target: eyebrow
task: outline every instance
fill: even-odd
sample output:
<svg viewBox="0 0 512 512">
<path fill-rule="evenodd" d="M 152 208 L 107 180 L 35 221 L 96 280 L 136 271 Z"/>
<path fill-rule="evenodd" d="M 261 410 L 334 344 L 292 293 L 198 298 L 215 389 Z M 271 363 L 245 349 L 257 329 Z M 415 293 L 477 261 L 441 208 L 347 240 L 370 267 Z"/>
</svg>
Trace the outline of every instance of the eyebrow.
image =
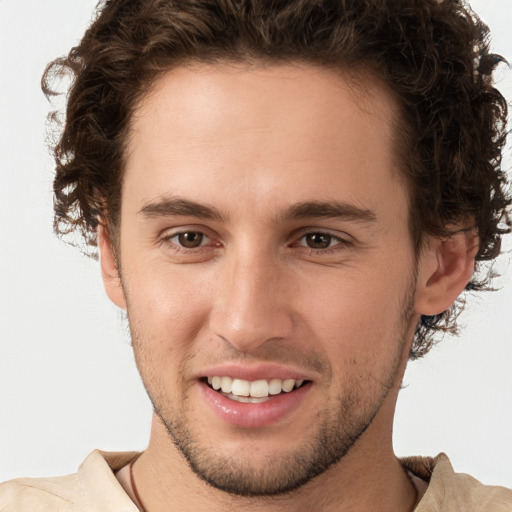
<svg viewBox="0 0 512 512">
<path fill-rule="evenodd" d="M 224 217 L 219 210 L 212 206 L 200 204 L 196 202 L 180 198 L 163 198 L 151 202 L 146 205 L 138 212 L 149 218 L 154 218 L 170 216 L 186 216 L 209 220 L 223 221 Z"/>
<path fill-rule="evenodd" d="M 293 204 L 277 217 L 277 222 L 311 218 L 338 218 L 346 220 L 373 223 L 377 220 L 376 214 L 371 210 L 359 207 L 350 203 L 335 201 L 307 201 Z M 156 218 L 170 216 L 194 217 L 201 219 L 223 222 L 227 218 L 218 209 L 212 206 L 177 197 L 168 198 L 164 197 L 148 203 L 138 212 L 149 218 Z"/>
<path fill-rule="evenodd" d="M 319 218 L 338 218 L 353 221 L 360 221 L 369 223 L 373 223 L 377 221 L 377 215 L 371 210 L 362 208 L 350 203 L 335 201 L 309 201 L 295 204 L 289 207 L 281 217 L 285 220 L 290 219 Z"/>
</svg>

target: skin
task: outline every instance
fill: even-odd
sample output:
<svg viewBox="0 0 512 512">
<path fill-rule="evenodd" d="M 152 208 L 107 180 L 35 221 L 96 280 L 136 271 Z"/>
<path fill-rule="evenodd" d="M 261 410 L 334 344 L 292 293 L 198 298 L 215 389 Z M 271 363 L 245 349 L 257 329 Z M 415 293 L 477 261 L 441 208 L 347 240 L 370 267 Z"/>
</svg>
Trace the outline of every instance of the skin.
<svg viewBox="0 0 512 512">
<path fill-rule="evenodd" d="M 324 510 L 412 510 L 416 497 L 414 488 L 393 453 L 391 435 L 396 400 L 419 315 L 441 312 L 454 301 L 472 274 L 475 241 L 468 233 L 443 240 L 431 239 L 419 256 L 414 254 L 408 227 L 408 194 L 400 177 L 394 145 L 395 101 L 382 84 L 369 80 L 363 94 L 356 94 L 350 82 L 339 73 L 307 65 L 204 64 L 178 68 L 161 77 L 141 102 L 132 120 L 123 185 L 117 261 L 105 227 L 98 230 L 106 292 L 118 306 L 127 309 L 137 365 L 155 410 L 149 447 L 134 466 L 137 486 L 147 511 L 165 511 L 172 502 L 174 510 Z M 303 375 L 311 384 L 296 408 L 268 426 L 254 428 L 231 425 L 215 414 L 205 401 L 201 379 L 213 366 L 226 364 L 244 370 L 272 365 Z M 310 209 L 297 217 L 297 205 L 320 202 L 343 207 L 342 215 L 326 216 Z M 197 248 L 183 247 L 184 233 L 201 243 Z M 216 211 L 209 219 L 197 205 Z M 193 202 L 195 207 L 186 209 L 177 200 Z"/>
</svg>

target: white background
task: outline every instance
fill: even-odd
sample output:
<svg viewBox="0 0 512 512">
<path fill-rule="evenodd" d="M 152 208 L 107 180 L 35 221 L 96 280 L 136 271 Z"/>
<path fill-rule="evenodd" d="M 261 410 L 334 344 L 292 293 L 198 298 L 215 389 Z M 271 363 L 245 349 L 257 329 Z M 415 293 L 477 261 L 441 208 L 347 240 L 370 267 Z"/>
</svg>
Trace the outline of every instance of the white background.
<svg viewBox="0 0 512 512">
<path fill-rule="evenodd" d="M 121 314 L 108 302 L 102 287 L 97 263 L 52 236 L 52 162 L 45 145 L 45 118 L 49 107 L 38 86 L 45 64 L 77 43 L 90 19 L 96 0 L 0 0 L 0 481 L 18 476 L 36 476 L 71 473 L 92 449 L 121 450 L 143 449 L 148 439 L 151 409 L 133 362 L 126 326 Z M 449 453 L 456 471 L 471 473 L 484 482 L 512 486 L 512 267 L 509 254 L 500 260 L 506 276 L 499 281 L 503 290 L 474 299 L 460 320 L 468 326 L 459 338 L 447 338 L 426 359 L 410 364 L 398 407 L 394 437 L 397 455 Z M 494 31 L 493 49 L 512 60 L 512 0 L 479 0 L 471 3 Z M 512 98 L 512 71 L 502 72 L 500 83 L 510 102 Z"/>
</svg>

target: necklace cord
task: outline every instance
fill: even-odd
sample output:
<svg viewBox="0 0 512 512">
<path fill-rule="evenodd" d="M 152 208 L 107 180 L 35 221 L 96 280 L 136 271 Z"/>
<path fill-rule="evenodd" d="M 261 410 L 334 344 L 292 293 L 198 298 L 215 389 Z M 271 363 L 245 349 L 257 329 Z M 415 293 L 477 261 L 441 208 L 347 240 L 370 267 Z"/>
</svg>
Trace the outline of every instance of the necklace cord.
<svg viewBox="0 0 512 512">
<path fill-rule="evenodd" d="M 137 461 L 141 454 L 139 454 L 136 458 L 131 461 L 129 465 L 130 483 L 134 494 L 141 512 L 147 512 L 144 506 L 139 494 L 136 486 L 135 483 L 133 472 L 133 466 L 136 461 Z"/>
</svg>

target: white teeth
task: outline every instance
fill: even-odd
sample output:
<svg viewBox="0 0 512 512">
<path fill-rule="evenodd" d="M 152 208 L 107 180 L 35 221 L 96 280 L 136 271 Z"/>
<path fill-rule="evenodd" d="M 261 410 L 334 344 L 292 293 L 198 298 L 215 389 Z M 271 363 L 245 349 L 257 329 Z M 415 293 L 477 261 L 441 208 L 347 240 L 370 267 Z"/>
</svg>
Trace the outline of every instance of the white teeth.
<svg viewBox="0 0 512 512">
<path fill-rule="evenodd" d="M 214 390 L 220 390 L 234 400 L 245 402 L 256 403 L 263 402 L 270 395 L 276 395 L 283 392 L 287 393 L 301 386 L 304 382 L 304 380 L 287 379 L 283 380 L 279 379 L 272 379 L 269 381 L 262 379 L 250 382 L 242 379 L 233 379 L 228 376 L 214 376 L 207 378 L 208 382 Z"/>
<path fill-rule="evenodd" d="M 269 392 L 269 383 L 265 380 L 257 380 L 259 381 L 254 381 L 250 383 L 250 396 L 253 397 L 259 398 L 263 397 L 267 397 Z"/>
<path fill-rule="evenodd" d="M 286 379 L 282 384 L 282 388 L 284 392 L 289 392 L 293 390 L 295 385 L 295 380 L 293 379 Z"/>
<path fill-rule="evenodd" d="M 235 401 L 246 403 L 261 403 L 265 402 L 269 400 L 268 396 L 259 398 L 253 397 L 238 396 L 233 394 L 229 394 L 228 397 L 229 398 Z"/>
<path fill-rule="evenodd" d="M 231 390 L 231 391 L 234 395 L 243 396 L 249 396 L 250 392 L 250 385 L 249 381 L 238 379 L 233 379 Z"/>
<path fill-rule="evenodd" d="M 271 379 L 269 383 L 269 394 L 274 395 L 281 393 L 282 389 L 282 381 L 279 379 Z"/>
<path fill-rule="evenodd" d="M 211 384 L 214 390 L 219 390 L 221 387 L 221 377 L 215 376 L 212 379 L 212 384 Z"/>
<path fill-rule="evenodd" d="M 231 393 L 233 380 L 229 377 L 224 375 L 221 379 L 221 386 L 222 392 L 227 393 Z"/>
</svg>

